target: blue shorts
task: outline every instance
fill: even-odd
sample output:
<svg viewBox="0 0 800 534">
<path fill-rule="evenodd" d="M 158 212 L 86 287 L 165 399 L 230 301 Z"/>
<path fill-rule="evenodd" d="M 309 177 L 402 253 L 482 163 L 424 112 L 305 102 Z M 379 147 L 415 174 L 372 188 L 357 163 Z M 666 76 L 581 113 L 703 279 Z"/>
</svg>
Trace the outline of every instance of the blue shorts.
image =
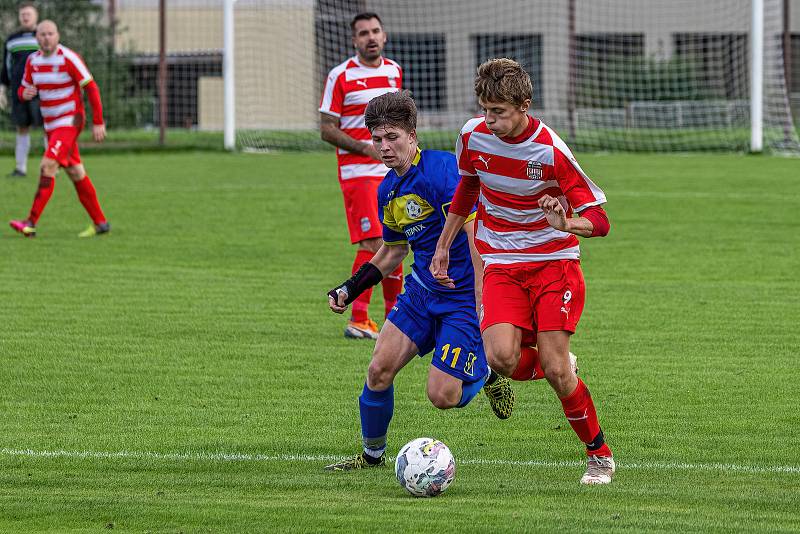
<svg viewBox="0 0 800 534">
<path fill-rule="evenodd" d="M 387 318 L 415 343 L 419 350 L 419 356 L 424 356 L 433 350 L 432 365 L 444 372 L 469 384 L 482 379 L 489 372 L 482 342 L 474 297 L 474 293 L 444 295 L 427 290 L 412 278 L 406 278 L 405 291 L 400 296 Z"/>
</svg>

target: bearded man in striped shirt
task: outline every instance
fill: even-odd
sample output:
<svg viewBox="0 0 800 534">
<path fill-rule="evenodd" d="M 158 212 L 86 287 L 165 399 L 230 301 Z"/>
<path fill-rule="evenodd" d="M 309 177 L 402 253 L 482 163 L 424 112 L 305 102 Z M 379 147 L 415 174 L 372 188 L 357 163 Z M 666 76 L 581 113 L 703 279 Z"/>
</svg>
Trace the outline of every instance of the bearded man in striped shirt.
<svg viewBox="0 0 800 534">
<path fill-rule="evenodd" d="M 610 227 L 603 206 L 606 196 L 581 169 L 569 148 L 551 128 L 528 114 L 533 92 L 532 80 L 517 62 L 502 57 L 484 62 L 478 69 L 474 87 L 485 117 L 472 119 L 462 128 L 456 147 L 461 182 L 455 194 L 429 270 L 440 284 L 453 288 L 454 282 L 447 274 L 450 246 L 476 201 L 478 205 L 475 229 L 475 245 L 485 263 L 481 328 L 488 364 L 498 373 L 519 380 L 527 380 L 537 352 L 544 375 L 561 402 L 567 420 L 586 447 L 589 465 L 580 482 L 584 484 L 609 484 L 616 469 L 612 453 L 605 440 L 589 390 L 571 369 L 569 343 L 584 307 L 585 287 L 579 261 L 580 255 L 578 237 L 606 236 Z"/>
<path fill-rule="evenodd" d="M 48 145 L 41 162 L 39 186 L 27 219 L 10 221 L 10 226 L 25 237 L 35 237 L 37 221 L 54 191 L 56 173 L 60 166 L 64 168 L 74 185 L 79 199 L 92 220 L 92 225 L 80 233 L 78 237 L 91 237 L 109 232 L 110 226 L 99 204 L 94 187 L 81 161 L 78 145 L 78 137 L 85 123 L 83 96 L 84 91 L 91 105 L 93 122 L 92 133 L 95 141 L 102 142 L 106 133 L 99 90 L 88 69 L 79 55 L 70 49 L 59 44 L 60 38 L 56 24 L 46 19 L 37 26 L 36 36 L 40 49 L 28 57 L 22 82 L 17 95 L 22 101 L 30 101 L 38 95 L 48 141 Z"/>
<path fill-rule="evenodd" d="M 358 246 L 352 268 L 353 275 L 363 265 L 371 260 L 382 244 L 382 227 L 378 216 L 377 193 L 379 185 L 389 170 L 382 162 L 372 143 L 371 135 L 365 124 L 364 115 L 367 105 L 371 99 L 386 93 L 397 92 L 402 86 L 402 68 L 395 62 L 381 55 L 387 39 L 380 16 L 370 11 L 355 15 L 351 22 L 352 42 L 357 54 L 330 70 L 319 106 L 321 138 L 337 148 L 338 176 L 343 196 L 350 241 Z M 344 331 L 344 337 L 362 339 L 378 339 L 378 324 L 370 318 L 368 312 L 372 291 L 370 287 L 353 302 L 350 319 Z M 402 290 L 403 269 L 401 264 L 382 280 L 385 314 L 389 314 Z"/>
</svg>

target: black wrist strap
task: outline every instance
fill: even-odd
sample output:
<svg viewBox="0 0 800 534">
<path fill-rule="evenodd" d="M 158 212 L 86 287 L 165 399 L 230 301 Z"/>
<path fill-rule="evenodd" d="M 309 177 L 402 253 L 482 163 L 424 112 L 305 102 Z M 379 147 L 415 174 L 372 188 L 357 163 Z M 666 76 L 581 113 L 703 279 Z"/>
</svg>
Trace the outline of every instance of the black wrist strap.
<svg viewBox="0 0 800 534">
<path fill-rule="evenodd" d="M 365 291 L 370 288 L 378 284 L 383 278 L 381 271 L 375 265 L 370 262 L 365 262 L 353 276 L 342 284 L 337 288 L 328 293 L 336 300 L 336 290 L 340 288 L 344 288 L 348 294 L 345 304 L 349 304 Z"/>
</svg>

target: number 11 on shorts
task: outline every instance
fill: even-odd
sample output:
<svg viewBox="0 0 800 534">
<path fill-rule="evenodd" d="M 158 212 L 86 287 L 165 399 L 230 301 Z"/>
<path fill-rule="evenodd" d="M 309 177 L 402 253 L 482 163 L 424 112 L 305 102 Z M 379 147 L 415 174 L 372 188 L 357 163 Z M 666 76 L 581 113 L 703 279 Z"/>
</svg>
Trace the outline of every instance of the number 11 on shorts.
<svg viewBox="0 0 800 534">
<path fill-rule="evenodd" d="M 453 355 L 452 360 L 449 365 L 451 368 L 455 368 L 459 357 L 463 348 L 457 347 L 452 350 Z M 442 352 L 441 361 L 446 362 L 451 346 L 450 344 L 446 344 L 442 346 Z"/>
</svg>

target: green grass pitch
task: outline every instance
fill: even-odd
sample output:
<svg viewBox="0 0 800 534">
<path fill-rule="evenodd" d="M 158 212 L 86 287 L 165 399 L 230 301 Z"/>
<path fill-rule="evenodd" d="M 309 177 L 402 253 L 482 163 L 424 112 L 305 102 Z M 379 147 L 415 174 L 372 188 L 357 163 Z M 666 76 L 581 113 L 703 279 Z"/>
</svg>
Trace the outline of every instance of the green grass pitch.
<svg viewBox="0 0 800 534">
<path fill-rule="evenodd" d="M 542 382 L 517 384 L 518 404 L 510 421 L 495 420 L 482 395 L 464 410 L 438 411 L 425 399 L 424 382 L 429 359 L 413 362 L 396 380 L 396 414 L 390 430 L 389 454 L 412 438 L 430 435 L 450 445 L 458 463 L 456 480 L 442 497 L 417 501 L 401 491 L 391 469 L 359 473 L 325 473 L 324 463 L 359 450 L 358 398 L 373 345 L 342 338 L 343 319 L 327 311 L 325 291 L 348 276 L 352 259 L 332 153 L 260 155 L 210 153 L 91 155 L 86 162 L 114 231 L 107 237 L 81 241 L 75 235 L 89 223 L 66 177 L 61 174 L 35 239 L 22 239 L 4 224 L 27 213 L 36 179 L 0 181 L 0 378 L 0 532 L 75 531 L 187 532 L 548 531 L 800 531 L 800 444 L 798 440 L 799 238 L 800 176 L 798 160 L 734 155 L 579 155 L 579 160 L 609 196 L 610 237 L 583 242 L 588 302 L 573 345 L 620 468 L 609 487 L 580 487 L 583 453 L 549 387 Z M 4 156 L 0 168 L 12 169 L 12 159 Z M 376 295 L 374 314 L 383 308 Z"/>
</svg>

